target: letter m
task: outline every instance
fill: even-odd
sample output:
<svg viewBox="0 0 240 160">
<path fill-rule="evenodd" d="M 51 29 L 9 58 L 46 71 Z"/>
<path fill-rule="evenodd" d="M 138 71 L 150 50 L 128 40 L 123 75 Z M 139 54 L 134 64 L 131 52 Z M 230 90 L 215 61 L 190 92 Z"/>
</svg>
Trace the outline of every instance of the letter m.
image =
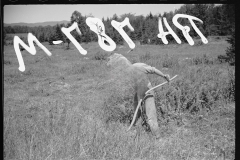
<svg viewBox="0 0 240 160">
<path fill-rule="evenodd" d="M 20 49 L 19 44 L 30 53 L 33 55 L 37 54 L 36 53 L 36 49 L 33 43 L 33 41 L 42 49 L 43 49 L 44 52 L 47 53 L 48 56 L 51 56 L 52 55 L 50 51 L 40 43 L 34 35 L 30 33 L 28 33 L 28 42 L 29 46 L 26 45 L 18 36 L 14 36 L 14 47 L 17 57 L 19 64 L 19 70 L 23 72 L 24 70 L 25 72 L 25 67 L 21 52 L 20 53 Z"/>
</svg>

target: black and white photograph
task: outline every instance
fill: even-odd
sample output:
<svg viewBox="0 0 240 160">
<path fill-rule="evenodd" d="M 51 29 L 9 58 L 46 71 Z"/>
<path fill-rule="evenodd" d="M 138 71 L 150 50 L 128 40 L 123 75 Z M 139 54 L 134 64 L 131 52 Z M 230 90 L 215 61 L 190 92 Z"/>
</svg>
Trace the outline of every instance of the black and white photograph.
<svg viewBox="0 0 240 160">
<path fill-rule="evenodd" d="M 235 38 L 235 4 L 210 3 L 206 4 L 142 4 L 9 4 L 3 5 L 2 27 L 3 105 L 3 159 L 8 160 L 235 160 L 235 154 Z"/>
</svg>

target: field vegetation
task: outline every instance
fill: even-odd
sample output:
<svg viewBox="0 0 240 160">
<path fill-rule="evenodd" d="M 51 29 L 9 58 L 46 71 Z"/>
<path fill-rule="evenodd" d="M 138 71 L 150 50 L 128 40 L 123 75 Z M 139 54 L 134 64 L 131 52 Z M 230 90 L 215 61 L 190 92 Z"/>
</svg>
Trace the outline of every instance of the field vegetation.
<svg viewBox="0 0 240 160">
<path fill-rule="evenodd" d="M 196 43 L 193 47 L 188 44 L 152 45 L 137 45 L 133 51 L 127 54 L 129 47 L 125 44 L 117 47 L 115 52 L 125 55 L 132 63 L 141 62 L 154 66 L 172 77 L 177 74 L 179 76 L 170 83 L 154 90 L 156 95 L 155 101 L 160 129 L 160 139 L 156 139 L 139 123 L 128 132 L 126 131 L 133 116 L 133 95 L 119 75 L 115 75 L 106 65 L 106 58 L 111 54 L 102 50 L 96 42 L 81 44 L 89 53 L 85 56 L 81 55 L 75 47 L 70 43 L 70 49 L 66 49 L 67 44 L 61 45 L 49 45 L 48 42 L 42 43 L 51 51 L 52 56 L 48 56 L 37 46 L 37 54 L 33 56 L 25 50 L 22 53 L 26 69 L 23 73 L 18 70 L 19 64 L 12 44 L 4 47 L 4 159 L 32 159 L 57 160 L 84 159 L 154 159 L 158 160 L 221 159 L 235 159 L 235 67 L 219 61 L 218 56 L 224 55 L 229 45 L 226 41 L 226 37 L 208 37 L 209 44 Z M 164 79 L 150 74 L 150 80 L 153 86 L 163 83 Z"/>
</svg>

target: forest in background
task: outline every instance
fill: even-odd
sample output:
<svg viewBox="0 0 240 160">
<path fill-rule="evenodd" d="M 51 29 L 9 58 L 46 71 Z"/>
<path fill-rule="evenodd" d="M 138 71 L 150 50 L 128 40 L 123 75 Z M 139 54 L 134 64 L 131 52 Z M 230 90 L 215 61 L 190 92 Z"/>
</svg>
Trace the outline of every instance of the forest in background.
<svg viewBox="0 0 240 160">
<path fill-rule="evenodd" d="M 176 11 L 165 12 L 162 14 L 154 15 L 150 12 L 147 16 L 137 15 L 131 13 L 127 13 L 119 16 L 115 14 L 110 18 L 106 19 L 102 18 L 102 21 L 105 27 L 105 33 L 118 45 L 124 45 L 124 40 L 117 30 L 110 24 L 113 19 L 121 23 L 127 16 L 134 30 L 132 33 L 126 25 L 124 29 L 132 40 L 141 44 L 142 45 L 146 44 L 159 45 L 163 44 L 162 40 L 158 37 L 159 29 L 158 25 L 159 17 L 166 17 L 168 23 L 172 29 L 177 35 L 183 43 L 187 42 L 181 30 L 179 29 L 173 24 L 172 19 L 176 14 L 184 14 L 194 16 L 202 20 L 203 24 L 197 21 L 194 21 L 197 26 L 205 37 L 212 36 L 228 36 L 227 40 L 231 45 L 226 51 L 226 55 L 222 55 L 218 57 L 220 61 L 227 62 L 231 65 L 235 65 L 235 4 L 229 4 L 215 5 L 213 4 L 186 4 L 175 10 Z M 71 42 L 61 30 L 62 27 L 70 27 L 76 20 L 82 34 L 81 37 L 75 30 L 71 32 L 74 38 L 80 43 L 98 42 L 98 36 L 86 25 L 86 17 L 94 17 L 91 15 L 83 16 L 80 12 L 74 11 L 71 16 L 69 24 L 58 24 L 54 26 L 40 26 L 36 27 L 18 26 L 10 26 L 4 27 L 4 45 L 13 45 L 13 38 L 14 34 L 22 34 L 31 33 L 37 37 L 40 42 L 49 42 L 50 45 L 53 45 L 53 41 L 60 40 L 68 44 L 66 49 L 69 49 L 69 45 Z M 178 21 L 181 25 L 190 27 L 190 36 L 196 39 L 200 38 L 195 31 L 187 18 L 179 18 Z M 169 43 L 177 43 L 173 37 L 170 34 L 166 36 Z M 27 45 L 27 36 L 19 36 Z M 165 24 L 163 22 L 163 27 L 164 31 L 167 31 Z M 20 50 L 24 50 L 22 46 Z"/>
<path fill-rule="evenodd" d="M 142 44 L 163 44 L 162 40 L 156 36 L 159 34 L 158 23 L 158 17 L 166 17 L 167 21 L 172 29 L 178 36 L 182 42 L 186 42 L 181 30 L 176 27 L 172 22 L 173 16 L 177 14 L 185 14 L 197 17 L 203 21 L 203 25 L 199 22 L 195 21 L 195 23 L 205 37 L 212 36 L 224 36 L 231 35 L 232 31 L 235 27 L 235 8 L 234 4 L 225 4 L 221 5 L 207 4 L 186 4 L 177 9 L 174 11 L 169 12 L 165 12 L 161 15 L 154 15 L 150 12 L 147 16 L 137 15 L 131 13 L 127 13 L 119 16 L 115 14 L 110 18 L 102 19 L 105 29 L 106 34 L 113 39 L 116 44 L 121 45 L 124 43 L 122 36 L 115 30 L 111 24 L 111 21 L 114 20 L 121 22 L 127 17 L 129 18 L 130 22 L 134 29 L 134 32 L 132 32 L 126 27 L 123 28 L 133 41 L 138 41 Z M 80 12 L 74 11 L 71 16 L 69 25 L 60 24 L 53 26 L 45 26 L 47 27 L 40 26 L 36 27 L 18 26 L 10 26 L 4 27 L 4 41 L 11 40 L 12 42 L 12 37 L 7 34 L 24 33 L 31 33 L 37 37 L 40 42 L 49 42 L 50 44 L 55 40 L 62 40 L 64 43 L 68 41 L 67 37 L 61 32 L 61 27 L 68 27 L 75 21 L 77 21 L 82 34 L 80 37 L 74 30 L 72 33 L 76 40 L 80 43 L 84 42 L 86 43 L 94 41 L 97 42 L 97 36 L 94 32 L 90 30 L 86 23 L 86 18 L 93 15 L 83 16 Z M 199 37 L 190 24 L 189 20 L 185 18 L 179 18 L 178 21 L 183 26 L 188 25 L 191 29 L 189 34 L 193 37 Z M 177 43 L 171 35 L 167 35 L 167 40 L 171 43 Z M 27 41 L 26 37 L 20 37 L 22 40 Z M 168 31 L 167 30 L 163 22 L 164 31 Z M 77 15 L 78 19 L 74 19 Z"/>
</svg>

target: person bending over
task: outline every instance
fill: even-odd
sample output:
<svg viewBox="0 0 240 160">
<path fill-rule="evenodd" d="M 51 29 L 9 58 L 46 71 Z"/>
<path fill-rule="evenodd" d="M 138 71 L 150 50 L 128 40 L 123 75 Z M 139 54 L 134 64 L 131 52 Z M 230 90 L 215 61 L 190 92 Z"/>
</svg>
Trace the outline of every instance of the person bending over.
<svg viewBox="0 0 240 160">
<path fill-rule="evenodd" d="M 145 114 L 147 118 L 146 121 L 148 123 L 153 134 L 157 135 L 156 134 L 159 128 L 157 120 L 157 115 L 154 97 L 154 93 L 153 90 L 146 94 L 145 94 L 148 90 L 152 88 L 152 86 L 147 76 L 147 74 L 155 74 L 165 79 L 166 79 L 169 83 L 170 79 L 169 75 L 165 74 L 164 74 L 159 70 L 154 67 L 151 66 L 144 63 L 136 63 L 132 64 L 127 58 L 120 54 L 116 53 L 113 53 L 108 59 L 107 65 L 112 67 L 114 68 L 118 68 L 118 72 L 124 71 L 123 72 L 127 73 L 124 75 L 130 77 L 132 85 L 133 86 L 135 95 L 134 96 L 134 108 L 135 112 L 141 98 L 143 100 L 142 113 L 138 110 L 136 118 L 136 120 L 133 119 L 134 123 L 135 124 L 141 115 L 141 114 Z"/>
</svg>

